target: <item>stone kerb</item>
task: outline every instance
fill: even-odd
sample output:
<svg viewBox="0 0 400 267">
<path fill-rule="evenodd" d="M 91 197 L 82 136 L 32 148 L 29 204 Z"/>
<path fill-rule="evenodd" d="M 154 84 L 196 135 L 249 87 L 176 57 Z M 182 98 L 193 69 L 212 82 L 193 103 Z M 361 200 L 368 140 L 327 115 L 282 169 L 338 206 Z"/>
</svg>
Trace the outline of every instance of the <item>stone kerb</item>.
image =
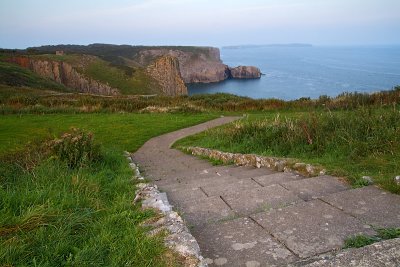
<svg viewBox="0 0 400 267">
<path fill-rule="evenodd" d="M 274 157 L 270 157 L 262 156 L 254 154 L 247 154 L 224 152 L 212 149 L 197 147 L 181 147 L 182 150 L 195 156 L 199 156 L 206 157 L 212 159 L 221 161 L 225 164 L 234 164 L 238 166 L 246 166 L 259 168 L 264 167 L 277 171 L 282 172 L 290 172 L 295 171 L 301 174 L 312 177 L 313 176 L 324 175 L 326 172 L 326 170 L 318 166 L 314 166 L 310 164 L 300 163 L 292 159 L 286 159 Z"/>
<path fill-rule="evenodd" d="M 206 267 L 208 266 L 200 252 L 200 248 L 196 240 L 189 231 L 183 220 L 177 212 L 173 211 L 165 193 L 161 193 L 156 185 L 146 183 L 139 170 L 138 166 L 134 163 L 130 154 L 127 151 L 125 154 L 131 168 L 135 174 L 134 178 L 138 181 L 136 194 L 133 202 L 136 203 L 140 201 L 143 209 L 153 209 L 159 212 L 162 216 L 155 222 L 148 223 L 147 226 L 151 226 L 153 230 L 149 232 L 149 235 L 154 235 L 166 231 L 167 235 L 165 239 L 165 245 L 179 254 L 185 259 L 185 266 L 190 267 Z"/>
</svg>

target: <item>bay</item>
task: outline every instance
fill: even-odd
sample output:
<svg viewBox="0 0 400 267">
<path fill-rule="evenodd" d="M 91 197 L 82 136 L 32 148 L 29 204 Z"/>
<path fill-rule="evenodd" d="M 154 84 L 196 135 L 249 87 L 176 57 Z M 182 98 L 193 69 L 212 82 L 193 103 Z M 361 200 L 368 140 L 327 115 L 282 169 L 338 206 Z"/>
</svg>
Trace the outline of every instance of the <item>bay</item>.
<svg viewBox="0 0 400 267">
<path fill-rule="evenodd" d="M 343 46 L 339 47 L 317 46 L 294 47 L 288 46 L 265 46 L 257 47 L 221 48 L 221 58 L 228 66 L 251 65 L 259 67 L 264 75 L 260 79 L 250 80 L 241 80 L 231 79 L 219 83 L 201 84 L 188 84 L 189 95 L 208 93 L 228 93 L 255 98 L 275 98 L 287 100 L 297 99 L 303 97 L 317 98 L 321 95 L 335 96 L 345 91 L 371 92 L 390 89 L 400 84 L 400 46 Z"/>
</svg>

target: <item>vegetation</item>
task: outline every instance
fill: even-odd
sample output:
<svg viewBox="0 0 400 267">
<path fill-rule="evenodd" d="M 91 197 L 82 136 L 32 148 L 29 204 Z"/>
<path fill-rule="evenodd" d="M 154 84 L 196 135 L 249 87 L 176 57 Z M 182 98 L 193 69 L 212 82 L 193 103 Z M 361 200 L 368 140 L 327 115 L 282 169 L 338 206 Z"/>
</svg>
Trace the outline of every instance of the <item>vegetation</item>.
<svg viewBox="0 0 400 267">
<path fill-rule="evenodd" d="M 393 178 L 400 173 L 400 118 L 400 109 L 393 105 L 393 108 L 361 108 L 351 111 L 339 111 L 335 112 L 327 111 L 300 114 L 296 113 L 288 113 L 284 116 L 276 115 L 275 117 L 271 115 L 263 117 L 251 116 L 229 125 L 221 127 L 178 141 L 177 146 L 198 146 L 232 152 L 245 153 L 254 153 L 262 155 L 296 158 L 298 160 L 325 166 L 331 174 L 348 177 L 351 183 L 356 186 L 360 186 L 364 184 L 361 176 L 372 176 L 376 182 L 392 192 L 400 193 L 400 188 L 394 183 Z"/>
<path fill-rule="evenodd" d="M 400 228 L 384 228 L 382 229 L 377 229 L 377 235 L 375 236 L 358 235 L 350 237 L 345 240 L 344 248 L 358 248 L 362 247 L 384 240 L 392 239 L 395 238 L 400 237 Z"/>
<path fill-rule="evenodd" d="M 156 115 L 148 114 L 83 114 L 79 115 L 30 115 L 18 116 L 12 115 L 0 117 L 0 200 L 0 266 L 179 266 L 179 259 L 163 246 L 162 234 L 151 238 L 146 235 L 147 229 L 140 226 L 145 220 L 155 217 L 155 213 L 151 211 L 140 211 L 139 206 L 131 204 L 135 189 L 132 180 L 132 172 L 122 154 L 123 150 L 134 151 L 151 137 L 211 119 L 213 115 L 193 115 L 189 116 L 165 114 Z M 60 134 L 72 126 L 84 128 L 94 132 L 93 134 L 76 129 Z"/>
<path fill-rule="evenodd" d="M 28 87 L 40 89 L 44 89 L 56 91 L 66 92 L 70 90 L 64 86 L 55 82 L 44 78 L 30 71 L 15 64 L 0 61 L 0 84 L 11 86 L 22 87 Z M 13 91 L 25 90 L 23 89 L 18 89 Z"/>
<path fill-rule="evenodd" d="M 142 111 L 149 112 L 145 109 L 152 106 L 154 111 L 161 110 L 167 111 L 192 113 L 205 112 L 219 112 L 243 114 L 243 112 L 250 113 L 258 113 L 263 112 L 273 113 L 277 112 L 284 113 L 296 111 L 301 112 L 308 112 L 346 110 L 353 110 L 362 107 L 379 108 L 384 107 L 396 108 L 400 102 L 400 87 L 397 87 L 392 90 L 379 92 L 373 94 L 351 93 L 344 93 L 334 98 L 322 97 L 316 100 L 308 99 L 300 99 L 292 101 L 287 101 L 272 99 L 259 99 L 259 100 L 227 94 L 201 95 L 173 97 L 159 96 L 152 97 L 126 96 L 109 97 L 78 94 L 56 94 L 49 92 L 45 93 L 39 90 L 27 90 L 24 88 L 16 88 L 8 86 L 0 85 L 0 114 L 42 113 L 66 113 L 101 112 L 138 112 Z"/>
<path fill-rule="evenodd" d="M 334 98 L 323 96 L 315 100 L 304 98 L 292 101 L 269 99 L 256 100 L 227 94 L 168 97 L 163 96 L 145 97 L 128 95 L 111 97 L 66 92 L 67 88 L 7 62 L 0 62 L 0 115 L 0 174 L 0 266 L 99 266 L 174 266 L 179 264 L 178 259 L 162 246 L 162 235 L 146 237 L 146 229 L 139 225 L 156 214 L 142 210 L 131 203 L 135 191 L 131 171 L 122 155 L 123 150 L 134 151 L 151 137 L 208 120 L 223 114 L 250 114 L 247 118 L 233 124 L 206 132 L 179 142 L 183 145 L 196 145 L 237 152 L 289 157 L 326 166 L 332 174 L 346 175 L 356 187 L 362 184 L 359 178 L 363 175 L 371 176 L 387 189 L 399 193 L 400 189 L 391 182 L 394 175 L 399 175 L 400 121 L 399 115 L 400 87 L 372 94 L 345 93 Z M 142 94 L 152 85 L 140 68 L 125 65 L 126 60 L 132 59 L 142 47 L 114 46 L 93 45 L 88 47 L 51 47 L 27 51 L 34 57 L 53 57 L 80 66 L 80 72 L 117 88 L 126 94 Z M 84 62 L 73 55 L 57 56 L 46 55 L 52 49 L 95 55 L 101 58 L 90 57 Z M 386 229 L 379 238 L 391 238 L 399 235 L 398 229 Z M 371 241 L 359 239 L 352 242 L 357 244 Z M 126 52 L 122 57 L 116 55 L 122 50 Z M 72 127 L 81 129 L 68 131 Z M 97 51 L 105 51 L 101 56 Z M 212 164 L 222 164 L 218 160 Z"/>
<path fill-rule="evenodd" d="M 112 63 L 118 65 L 124 65 L 126 59 L 130 60 L 135 59 L 140 51 L 144 50 L 155 49 L 153 48 L 162 49 L 177 49 L 186 52 L 191 52 L 196 53 L 200 52 L 208 55 L 208 50 L 202 47 L 188 46 L 141 46 L 121 45 L 99 44 L 92 44 L 87 46 L 81 45 L 64 45 L 33 47 L 29 48 L 26 50 L 9 50 L 3 49 L 3 52 L 8 53 L 23 54 L 27 53 L 31 55 L 53 54 L 57 51 L 60 50 L 64 51 L 68 53 L 80 54 L 84 54 L 98 56 L 104 60 Z"/>
<path fill-rule="evenodd" d="M 101 60 L 96 60 L 91 62 L 83 72 L 87 76 L 104 83 L 108 84 L 114 88 L 118 88 L 121 93 L 130 95 L 137 94 L 155 94 L 160 93 L 159 85 L 141 68 L 134 68 L 126 66 L 120 65 L 113 65 L 108 62 Z"/>
</svg>

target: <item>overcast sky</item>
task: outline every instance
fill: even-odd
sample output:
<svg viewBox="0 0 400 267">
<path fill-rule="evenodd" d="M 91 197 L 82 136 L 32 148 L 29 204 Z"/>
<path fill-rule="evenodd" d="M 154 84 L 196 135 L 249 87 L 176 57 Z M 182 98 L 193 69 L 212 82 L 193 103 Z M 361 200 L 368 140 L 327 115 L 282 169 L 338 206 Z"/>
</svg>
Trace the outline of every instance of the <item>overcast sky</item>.
<svg viewBox="0 0 400 267">
<path fill-rule="evenodd" d="M 52 0 L 0 0 L 0 48 L 20 48 L 48 44 L 78 44 L 101 43 L 144 45 L 210 45 L 217 46 L 241 44 L 299 43 L 308 43 L 319 45 L 400 44 L 400 0 L 108 0 L 70 0 L 66 1 Z"/>
</svg>

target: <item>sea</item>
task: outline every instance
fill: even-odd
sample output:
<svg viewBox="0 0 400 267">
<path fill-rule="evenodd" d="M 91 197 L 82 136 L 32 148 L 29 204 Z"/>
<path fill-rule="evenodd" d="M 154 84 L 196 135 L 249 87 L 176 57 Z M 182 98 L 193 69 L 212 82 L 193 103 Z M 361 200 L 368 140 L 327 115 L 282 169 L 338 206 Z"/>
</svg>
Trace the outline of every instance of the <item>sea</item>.
<svg viewBox="0 0 400 267">
<path fill-rule="evenodd" d="M 391 89 L 395 86 L 400 84 L 400 45 L 398 46 L 273 46 L 245 46 L 221 48 L 221 58 L 225 64 L 230 66 L 251 65 L 259 67 L 263 74 L 261 79 L 247 80 L 230 79 L 219 83 L 199 84 L 188 84 L 189 95 L 200 94 L 209 94 L 221 92 L 250 97 L 255 99 L 266 98 L 274 98 L 286 100 L 292 100 L 304 97 L 317 98 L 322 95 L 335 96 L 344 92 L 372 92 Z"/>
</svg>

